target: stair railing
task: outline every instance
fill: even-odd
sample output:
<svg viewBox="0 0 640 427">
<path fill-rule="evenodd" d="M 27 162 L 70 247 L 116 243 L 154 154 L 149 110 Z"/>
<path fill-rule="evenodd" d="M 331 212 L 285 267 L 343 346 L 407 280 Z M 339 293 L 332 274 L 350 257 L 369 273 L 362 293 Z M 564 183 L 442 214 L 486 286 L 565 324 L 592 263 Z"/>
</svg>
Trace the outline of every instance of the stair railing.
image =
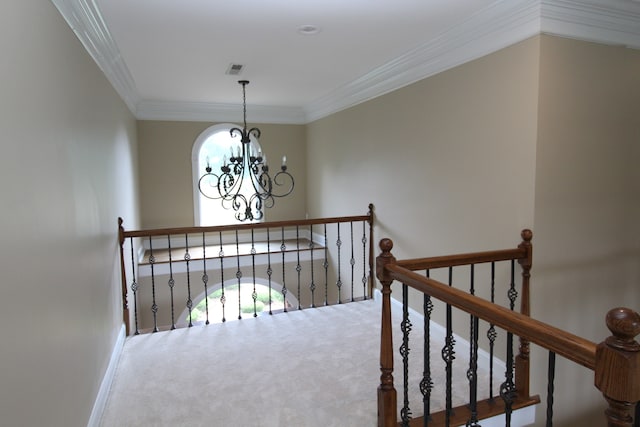
<svg viewBox="0 0 640 427">
<path fill-rule="evenodd" d="M 429 297 L 466 312 L 474 319 L 480 319 L 507 332 L 508 336 L 508 347 L 512 347 L 512 336 L 518 336 L 521 340 L 520 351 L 514 368 L 507 362 L 506 380 L 501 387 L 501 396 L 504 403 L 500 409 L 505 412 L 506 425 L 510 425 L 510 416 L 516 402 L 529 401 L 534 404 L 538 398 L 529 396 L 528 363 L 530 341 L 548 350 L 550 363 L 547 403 L 547 425 L 551 425 L 553 396 L 553 373 L 556 354 L 594 371 L 595 385 L 602 393 L 608 404 L 605 414 L 607 425 L 619 427 L 632 427 L 634 413 L 640 400 L 640 344 L 634 339 L 640 332 L 640 314 L 628 308 L 614 308 L 606 314 L 606 323 L 612 335 L 600 344 L 595 343 L 529 317 L 528 301 L 522 311 L 518 312 L 417 273 L 413 270 L 453 264 L 458 265 L 514 257 L 523 266 L 523 278 L 528 287 L 529 270 L 531 266 L 531 233 L 527 229 L 523 233 L 524 242 L 515 250 L 495 251 L 446 257 L 399 261 L 392 255 L 393 242 L 389 239 L 380 240 L 381 253 L 376 259 L 376 275 L 382 286 L 381 365 L 380 385 L 378 389 L 378 427 L 431 425 L 477 425 L 478 420 L 495 414 L 496 404 L 481 408 L 472 402 L 459 409 L 458 418 L 462 412 L 466 418 L 453 420 L 451 412 L 443 414 L 443 421 L 434 422 L 433 414 L 426 414 L 418 419 L 402 416 L 402 421 L 398 422 L 397 393 L 394 383 L 393 344 L 391 318 L 391 285 L 394 280 L 402 283 L 404 288 L 410 287 Z M 516 373 L 514 385 L 511 376 L 513 369 Z"/>
</svg>

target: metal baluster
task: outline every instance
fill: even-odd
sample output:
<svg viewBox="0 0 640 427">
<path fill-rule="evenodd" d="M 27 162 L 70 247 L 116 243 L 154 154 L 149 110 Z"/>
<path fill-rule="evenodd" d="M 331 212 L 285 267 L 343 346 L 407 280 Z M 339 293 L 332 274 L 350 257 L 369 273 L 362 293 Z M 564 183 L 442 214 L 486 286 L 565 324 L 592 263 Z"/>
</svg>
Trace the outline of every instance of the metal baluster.
<svg viewBox="0 0 640 427">
<path fill-rule="evenodd" d="M 355 301 L 354 300 L 354 269 L 355 265 L 354 250 L 353 228 L 353 222 L 350 222 L 350 226 L 351 248 L 351 256 L 350 260 L 351 270 L 351 302 Z"/>
<path fill-rule="evenodd" d="M 549 350 L 548 361 L 548 377 L 547 394 L 546 425 L 548 427 L 552 427 L 553 423 L 553 413 L 554 391 L 555 365 L 555 358 L 556 354 Z"/>
<path fill-rule="evenodd" d="M 236 274 L 238 289 L 238 320 L 242 320 L 241 292 L 241 283 L 242 273 L 240 269 L 240 257 L 239 244 L 238 231 L 236 228 L 235 232 L 236 252 L 237 269 Z"/>
<path fill-rule="evenodd" d="M 478 421 L 477 400 L 477 373 L 478 351 L 478 334 L 479 320 L 476 316 L 470 315 L 470 349 L 469 368 L 467 372 L 467 377 L 469 381 L 470 399 L 470 417 L 466 424 L 467 427 L 479 427 Z M 475 296 L 475 278 L 474 276 L 475 268 L 474 264 L 470 264 L 470 294 Z"/>
<path fill-rule="evenodd" d="M 324 260 L 323 265 L 325 273 L 325 293 L 324 306 L 328 305 L 328 265 L 329 267 L 328 258 L 328 248 L 327 231 L 327 227 L 325 222 L 324 227 Z"/>
<path fill-rule="evenodd" d="M 510 309 L 513 311 L 515 307 L 515 302 L 518 296 L 518 293 L 515 286 L 515 260 L 511 260 L 511 272 L 510 287 L 508 293 L 508 297 L 510 301 Z"/>
<path fill-rule="evenodd" d="M 506 361 L 507 363 L 505 376 L 506 380 L 500 387 L 500 395 L 503 399 L 505 403 L 505 418 L 506 426 L 509 427 L 511 424 L 512 404 L 516 394 L 515 386 L 513 380 L 514 359 L 513 352 L 513 333 L 507 333 L 507 350 Z M 515 305 L 515 301 L 517 297 L 517 292 L 515 288 L 515 261 L 511 260 L 511 281 L 508 293 L 508 297 L 510 301 L 510 308 L 513 312 Z"/>
<path fill-rule="evenodd" d="M 423 396 L 423 410 L 424 414 L 423 419 L 423 427 L 427 427 L 431 419 L 430 408 L 430 399 L 433 386 L 433 382 L 431 374 L 430 361 L 430 321 L 433 308 L 433 304 L 430 296 L 425 293 L 423 296 L 423 312 L 424 316 L 423 333 L 424 340 L 423 345 L 423 377 L 420 383 L 420 390 Z M 426 277 L 429 277 L 429 270 L 426 270 Z"/>
<path fill-rule="evenodd" d="M 301 271 L 302 269 L 300 263 L 300 249 L 299 242 L 300 244 L 299 231 L 299 227 L 300 226 L 296 225 L 296 245 L 297 263 L 296 267 L 297 275 L 297 285 L 298 311 L 302 308 L 300 303 L 301 299 L 300 290 L 301 292 Z"/>
<path fill-rule="evenodd" d="M 487 337 L 489 340 L 489 351 L 490 355 L 489 362 L 489 399 L 492 401 L 494 398 L 493 374 L 494 368 L 494 349 L 495 341 L 497 337 L 497 333 L 493 324 L 491 324 L 487 332 Z M 495 262 L 491 262 L 491 302 L 494 303 L 495 301 Z"/>
<path fill-rule="evenodd" d="M 363 290 L 364 300 L 368 300 L 367 283 L 367 265 L 366 263 L 367 259 L 366 255 L 367 245 L 366 226 L 366 222 L 362 220 L 363 229 L 363 233 L 361 241 L 363 245 L 363 274 L 362 278 Z"/>
<path fill-rule="evenodd" d="M 454 351 L 455 340 L 453 335 L 452 318 L 452 308 L 448 303 L 446 306 L 446 332 L 445 345 L 442 350 L 442 358 L 446 365 L 446 396 L 445 419 L 445 425 L 450 427 L 451 415 L 453 415 L 452 404 L 452 373 L 453 361 L 455 358 L 455 349 Z M 449 267 L 449 286 L 452 287 L 453 275 L 452 267 Z"/>
<path fill-rule="evenodd" d="M 225 311 L 226 298 L 225 294 L 224 277 L 224 262 L 223 262 L 225 254 L 224 254 L 222 237 L 222 233 L 223 232 L 219 231 L 219 247 L 220 245 L 219 254 L 220 265 L 221 283 L 221 294 L 220 301 L 222 308 L 222 323 L 226 322 Z"/>
<path fill-rule="evenodd" d="M 310 225 L 310 241 L 309 245 L 310 251 L 310 257 L 311 281 L 310 285 L 311 295 L 311 307 L 314 308 L 316 307 L 315 302 L 315 293 L 316 287 L 314 273 L 314 249 L 315 245 L 313 239 L 313 225 Z"/>
<path fill-rule="evenodd" d="M 185 234 L 185 252 L 184 259 L 186 263 L 187 285 L 187 294 L 188 292 L 186 304 L 189 312 L 189 322 L 188 326 L 191 327 L 193 326 L 192 317 L 192 312 L 193 302 L 191 298 L 190 275 L 190 262 L 191 256 L 189 253 L 189 247 L 188 236 L 189 235 Z"/>
<path fill-rule="evenodd" d="M 340 224 L 338 221 L 337 226 L 337 239 L 336 243 L 337 249 L 337 261 L 338 265 L 337 278 L 336 284 L 338 292 L 338 304 L 342 304 L 341 297 L 341 289 L 342 285 L 341 272 L 341 249 L 342 243 L 340 235 Z"/>
<path fill-rule="evenodd" d="M 403 427 L 408 427 L 412 414 L 409 406 L 408 387 L 409 380 L 408 365 L 408 359 L 410 350 L 409 345 L 409 334 L 412 328 L 408 312 L 408 286 L 404 283 L 402 287 L 403 319 L 401 323 L 401 330 L 403 335 L 402 344 L 399 350 L 402 357 L 403 365 L 403 393 L 404 399 L 403 406 L 400 413 Z"/>
<path fill-rule="evenodd" d="M 169 265 L 169 269 L 170 273 L 169 277 L 168 284 L 170 290 L 171 312 L 171 330 L 176 329 L 175 314 L 174 299 L 174 292 L 175 280 L 173 276 L 172 265 L 172 255 L 171 240 L 170 235 L 167 235 L 168 243 Z"/>
<path fill-rule="evenodd" d="M 133 293 L 134 307 L 134 322 L 135 330 L 134 334 L 137 335 L 139 334 L 138 321 L 137 298 L 137 293 L 139 286 L 136 280 L 135 263 L 134 251 L 133 238 L 130 238 L 131 255 L 132 275 L 132 282 L 130 287 Z"/>
<path fill-rule="evenodd" d="M 206 319 L 205 324 L 208 325 L 210 324 L 209 318 L 208 297 L 208 277 L 206 265 L 206 247 L 205 234 L 203 231 L 202 236 L 203 260 L 203 272 L 202 281 L 204 285 L 205 293 L 205 311 Z"/>
<path fill-rule="evenodd" d="M 254 229 L 251 229 L 251 242 L 252 272 L 252 277 L 253 289 L 252 294 L 254 313 L 254 317 L 258 317 L 256 305 L 258 296 L 256 289 L 256 281 L 255 260 L 256 252 L 254 236 Z"/>
<path fill-rule="evenodd" d="M 157 332 L 159 330 L 157 324 L 157 317 L 158 307 L 156 303 L 155 281 L 154 268 L 155 260 L 155 256 L 153 255 L 152 240 L 151 236 L 149 236 L 149 262 L 151 271 L 152 293 L 152 303 L 151 310 L 153 314 L 153 321 L 154 325 L 153 332 Z"/>
<path fill-rule="evenodd" d="M 269 314 L 272 315 L 272 275 L 273 271 L 271 266 L 271 262 L 270 239 L 270 231 L 267 227 L 267 250 L 268 264 L 267 268 L 268 282 L 269 307 Z"/>
<path fill-rule="evenodd" d="M 281 245 L 280 250 L 281 248 L 282 264 L 282 292 L 284 304 L 284 312 L 287 313 L 287 301 L 286 296 L 288 291 L 286 286 L 285 269 L 285 255 L 286 247 L 284 233 L 284 227 L 281 227 Z"/>
</svg>

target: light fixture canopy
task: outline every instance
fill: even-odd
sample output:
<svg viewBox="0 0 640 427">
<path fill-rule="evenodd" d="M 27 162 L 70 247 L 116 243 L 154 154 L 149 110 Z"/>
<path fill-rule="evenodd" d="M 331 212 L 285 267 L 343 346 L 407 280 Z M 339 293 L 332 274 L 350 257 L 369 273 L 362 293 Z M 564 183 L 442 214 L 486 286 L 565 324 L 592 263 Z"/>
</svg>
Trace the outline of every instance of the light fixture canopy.
<svg viewBox="0 0 640 427">
<path fill-rule="evenodd" d="M 273 207 L 275 203 L 275 198 L 288 196 L 294 190 L 294 177 L 287 171 L 286 156 L 283 156 L 280 171 L 271 177 L 266 160 L 261 151 L 253 153 L 251 149 L 251 136 L 259 140 L 261 133 L 257 126 L 248 130 L 246 116 L 246 86 L 249 80 L 241 80 L 237 82 L 242 85 L 243 99 L 243 129 L 235 127 L 230 130 L 231 137 L 241 136 L 241 148 L 235 154 L 232 148 L 228 162 L 225 155 L 219 174 L 214 173 L 208 159 L 204 174 L 199 178 L 198 187 L 201 194 L 210 199 L 221 199 L 222 206 L 226 209 L 233 209 L 237 220 L 242 222 L 260 220 L 264 217 L 264 209 Z M 279 187 L 284 191 L 278 192 Z"/>
</svg>

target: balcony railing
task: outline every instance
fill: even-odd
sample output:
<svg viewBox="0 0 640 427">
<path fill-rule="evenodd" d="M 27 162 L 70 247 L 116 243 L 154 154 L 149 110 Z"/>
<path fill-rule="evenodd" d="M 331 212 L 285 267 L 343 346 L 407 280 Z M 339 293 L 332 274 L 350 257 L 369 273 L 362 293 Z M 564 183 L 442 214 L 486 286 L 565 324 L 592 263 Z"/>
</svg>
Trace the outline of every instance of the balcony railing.
<svg viewBox="0 0 640 427">
<path fill-rule="evenodd" d="M 373 286 L 373 207 L 371 204 L 366 215 L 244 224 L 224 226 L 190 227 L 138 230 L 124 230 L 124 220 L 118 219 L 122 274 L 123 316 L 128 333 L 150 332 L 251 316 L 255 317 L 280 311 L 295 310 L 371 298 Z"/>
</svg>

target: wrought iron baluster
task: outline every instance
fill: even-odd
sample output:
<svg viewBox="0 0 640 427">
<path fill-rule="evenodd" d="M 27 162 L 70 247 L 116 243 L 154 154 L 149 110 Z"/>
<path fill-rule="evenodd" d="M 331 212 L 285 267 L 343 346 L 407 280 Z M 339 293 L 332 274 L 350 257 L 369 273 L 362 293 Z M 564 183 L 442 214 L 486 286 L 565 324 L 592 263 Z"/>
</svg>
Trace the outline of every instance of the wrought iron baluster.
<svg viewBox="0 0 640 427">
<path fill-rule="evenodd" d="M 239 242 L 238 231 L 236 228 L 235 232 L 236 254 L 236 261 L 237 267 L 236 274 L 238 289 L 238 320 L 242 319 L 241 293 L 241 285 L 242 273 L 240 267 L 240 257 Z"/>
<path fill-rule="evenodd" d="M 548 359 L 548 373 L 547 396 L 546 423 L 546 427 L 552 427 L 553 423 L 553 413 L 554 391 L 555 367 L 555 358 L 556 354 L 549 350 Z"/>
<path fill-rule="evenodd" d="M 363 271 L 362 281 L 363 289 L 364 300 L 368 300 L 367 283 L 367 271 L 366 264 L 367 258 L 366 253 L 367 245 L 366 226 L 366 222 L 362 220 L 363 230 L 362 239 L 361 239 L 363 251 L 362 263 Z"/>
<path fill-rule="evenodd" d="M 500 386 L 500 395 L 505 403 L 505 422 L 507 427 L 511 426 L 512 405 L 516 394 L 515 385 L 513 380 L 514 374 L 513 335 L 510 331 L 507 335 L 507 346 L 505 382 Z M 510 301 L 510 308 L 513 312 L 515 305 L 515 301 L 517 297 L 517 292 L 515 288 L 515 261 L 511 260 L 511 276 L 510 285 L 508 293 L 508 297 Z"/>
<path fill-rule="evenodd" d="M 131 254 L 132 276 L 132 282 L 130 286 L 133 293 L 134 307 L 134 326 L 135 330 L 134 334 L 137 335 L 139 334 L 138 316 L 137 303 L 137 293 L 139 286 L 136 280 L 136 276 L 134 250 L 133 238 L 131 236 L 130 240 Z"/>
<path fill-rule="evenodd" d="M 186 263 L 187 290 L 187 298 L 186 305 L 188 309 L 189 317 L 189 322 L 188 326 L 191 327 L 193 326 L 192 318 L 192 314 L 193 302 L 191 298 L 190 273 L 190 264 L 191 256 L 189 252 L 189 247 L 188 236 L 189 235 L 185 234 L 185 252 L 184 259 Z"/>
<path fill-rule="evenodd" d="M 219 259 L 220 263 L 221 285 L 221 293 L 220 300 L 222 311 L 222 323 L 226 322 L 225 312 L 226 298 L 225 294 L 224 267 L 224 258 L 225 256 L 223 246 L 222 232 L 220 230 L 219 235 Z"/>
<path fill-rule="evenodd" d="M 505 382 L 503 382 L 500 388 L 500 393 L 505 405 L 505 426 L 509 427 L 511 424 L 512 406 L 515 395 L 515 386 L 513 380 L 513 367 L 514 363 L 513 358 L 513 334 L 509 332 L 507 335 L 507 349 L 506 362 Z"/>
<path fill-rule="evenodd" d="M 297 309 L 299 310 L 302 308 L 300 303 L 301 299 L 301 270 L 302 270 L 300 262 L 300 246 L 299 227 L 300 226 L 296 225 L 296 247 L 297 263 L 296 267 L 297 275 L 297 291 L 298 305 Z"/>
<path fill-rule="evenodd" d="M 491 401 L 494 399 L 493 370 L 494 372 L 494 347 L 497 336 L 497 333 L 495 329 L 495 325 L 491 324 L 487 332 L 487 337 L 489 340 L 489 397 Z M 490 282 L 491 302 L 494 303 L 495 301 L 495 262 L 491 262 L 491 284 Z"/>
<path fill-rule="evenodd" d="M 153 250 L 152 239 L 149 235 L 149 261 L 151 272 L 152 303 L 151 310 L 153 314 L 153 321 L 154 325 L 153 332 L 157 332 L 159 330 L 157 324 L 157 317 L 158 307 L 156 301 L 155 278 L 154 270 L 155 258 L 153 254 Z"/>
<path fill-rule="evenodd" d="M 254 313 L 254 317 L 257 317 L 257 301 L 258 295 L 256 289 L 256 279 L 255 260 L 256 252 L 254 234 L 254 229 L 251 229 L 251 244 L 252 272 L 252 281 L 253 285 L 252 296 Z"/>
<path fill-rule="evenodd" d="M 205 313 L 206 319 L 205 324 L 208 325 L 210 324 L 209 318 L 208 295 L 208 277 L 206 263 L 206 243 L 205 234 L 203 231 L 202 236 L 203 262 L 203 272 L 202 281 L 204 285 L 205 293 Z"/>
<path fill-rule="evenodd" d="M 451 416 L 453 415 L 452 404 L 452 385 L 453 361 L 455 358 L 455 340 L 453 335 L 452 316 L 452 307 L 448 303 L 446 306 L 446 332 L 445 345 L 442 350 L 442 358 L 445 363 L 446 380 L 445 413 L 445 425 L 449 427 L 451 420 Z M 452 267 L 449 267 L 449 286 L 452 287 L 453 275 L 453 271 Z"/>
<path fill-rule="evenodd" d="M 469 368 L 467 372 L 467 377 L 469 381 L 469 393 L 470 399 L 469 403 L 470 411 L 470 417 L 466 424 L 467 427 L 479 427 L 478 421 L 477 398 L 477 387 L 478 389 L 477 378 L 478 348 L 478 333 L 479 321 L 478 317 L 471 315 L 470 318 L 470 347 Z M 470 294 L 475 296 L 475 264 L 470 264 Z"/>
<path fill-rule="evenodd" d="M 342 304 L 341 297 L 342 280 L 341 275 L 341 249 L 342 243 L 340 233 L 340 224 L 338 221 L 337 226 L 337 238 L 336 242 L 337 250 L 337 266 L 338 264 L 336 285 L 338 292 L 338 304 Z"/>
<path fill-rule="evenodd" d="M 324 305 L 327 306 L 328 304 L 328 268 L 329 264 L 328 259 L 328 250 L 327 229 L 326 222 L 324 225 L 324 260 L 323 265 L 325 273 L 325 292 Z"/>
<path fill-rule="evenodd" d="M 267 256 L 268 262 L 267 266 L 268 284 L 269 308 L 269 314 L 271 315 L 273 314 L 272 309 L 272 274 L 273 272 L 271 264 L 270 237 L 270 231 L 267 227 Z"/>
<path fill-rule="evenodd" d="M 284 227 L 281 227 L 281 245 L 280 250 L 281 248 L 282 264 L 282 289 L 281 291 L 283 296 L 284 306 L 284 312 L 287 313 L 287 301 L 286 297 L 288 291 L 286 286 L 285 269 L 285 254 L 286 250 L 285 237 Z"/>
<path fill-rule="evenodd" d="M 316 288 L 314 272 L 314 246 L 315 248 L 313 233 L 313 225 L 310 225 L 309 229 L 310 233 L 310 241 L 309 245 L 310 251 L 310 264 L 311 282 L 309 286 L 311 293 L 311 307 L 314 308 L 316 307 L 315 302 L 315 292 Z"/>
<path fill-rule="evenodd" d="M 168 246 L 169 262 L 169 271 L 170 273 L 168 282 L 168 286 L 170 290 L 171 317 L 171 330 L 176 329 L 175 315 L 174 298 L 174 292 L 175 280 L 173 276 L 172 263 L 172 257 L 171 236 L 167 235 Z"/>
<path fill-rule="evenodd" d="M 515 307 L 515 302 L 518 296 L 518 293 L 515 286 L 515 260 L 511 260 L 510 285 L 508 293 L 508 297 L 510 301 L 510 309 L 513 311 Z"/>
<path fill-rule="evenodd" d="M 351 254 L 350 262 L 351 268 L 351 302 L 355 301 L 354 296 L 354 273 L 355 275 L 354 269 L 355 265 L 354 250 L 353 226 L 353 222 L 350 222 L 350 226 Z"/>
<path fill-rule="evenodd" d="M 409 318 L 408 307 L 408 286 L 403 283 L 402 288 L 403 318 L 401 325 L 401 330 L 403 335 L 402 344 L 399 350 L 403 363 L 403 395 L 404 397 L 403 406 L 400 413 L 403 427 L 409 427 L 409 420 L 413 417 L 409 405 L 408 389 L 409 379 L 409 363 L 408 359 L 410 350 L 409 345 L 409 334 L 413 328 Z"/>
<path fill-rule="evenodd" d="M 433 387 L 433 383 L 430 364 L 430 321 L 433 308 L 433 303 L 430 296 L 425 293 L 423 296 L 423 312 L 424 316 L 423 321 L 423 341 L 423 377 L 420 383 L 420 390 L 423 397 L 423 427 L 427 427 L 431 419 L 430 400 Z M 425 270 L 426 277 L 429 277 L 429 270 Z"/>
</svg>

